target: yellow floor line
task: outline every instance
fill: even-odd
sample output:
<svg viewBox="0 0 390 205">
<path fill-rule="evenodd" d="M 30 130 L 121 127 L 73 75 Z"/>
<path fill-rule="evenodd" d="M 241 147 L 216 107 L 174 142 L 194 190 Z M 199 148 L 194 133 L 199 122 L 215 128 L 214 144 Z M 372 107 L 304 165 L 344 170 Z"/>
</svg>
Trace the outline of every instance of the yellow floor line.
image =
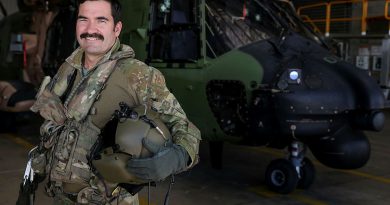
<svg viewBox="0 0 390 205">
<path fill-rule="evenodd" d="M 349 174 L 358 176 L 370 179 L 376 181 L 388 184 L 390 184 L 390 178 L 389 178 L 378 176 L 373 175 L 362 172 L 357 171 L 353 170 L 340 170 L 338 171 L 343 172 Z"/>
<path fill-rule="evenodd" d="M 390 184 L 390 178 L 383 177 L 381 176 L 377 176 L 370 174 L 354 170 L 343 170 L 335 169 L 336 171 L 341 172 L 347 174 L 353 175 L 365 178 L 382 183 L 389 184 Z M 257 151 L 263 153 L 269 154 L 274 156 L 281 157 L 285 156 L 281 151 L 273 150 L 270 148 L 264 148 L 266 147 L 259 149 L 254 149 Z M 321 163 L 317 161 L 313 161 L 313 165 L 314 163 L 316 166 L 320 166 L 327 167 Z"/>
<path fill-rule="evenodd" d="M 17 144 L 22 146 L 23 147 L 29 149 L 33 149 L 31 148 L 36 147 L 34 145 L 22 138 L 17 136 L 18 135 L 10 134 L 5 134 L 7 135 L 3 135 L 5 136 L 13 142 Z"/>
<path fill-rule="evenodd" d="M 377 176 L 362 172 L 353 170 L 336 170 L 343 173 L 357 176 L 365 178 L 382 183 L 389 184 L 390 184 L 390 178 L 383 177 L 379 176 Z M 27 141 L 13 134 L 6 134 L 5 136 L 12 141 L 28 149 L 33 149 L 34 145 Z M 254 149 L 257 151 L 275 156 L 282 157 L 280 156 L 285 156 L 281 151 L 273 150 L 274 149 L 263 147 L 265 148 L 259 149 Z M 257 191 L 255 192 L 263 196 L 269 197 L 273 197 L 274 196 L 269 194 L 272 192 L 264 191 Z M 318 165 L 325 166 L 320 163 L 316 161 L 313 161 L 314 164 L 318 166 Z M 147 205 L 147 201 L 146 199 L 146 203 Z"/>
<path fill-rule="evenodd" d="M 327 205 L 328 203 L 315 199 L 313 199 L 309 197 L 302 195 L 291 193 L 293 194 L 288 195 L 288 197 L 300 202 L 304 203 L 302 204 L 315 205 Z"/>
<path fill-rule="evenodd" d="M 139 204 L 142 205 L 148 205 L 148 200 L 147 199 L 146 197 L 139 197 Z M 155 203 L 151 203 L 149 205 L 157 205 Z"/>
<path fill-rule="evenodd" d="M 287 197 L 296 201 L 298 201 L 303 204 L 314 205 L 327 205 L 327 203 L 316 199 L 314 199 L 300 194 L 294 193 L 298 191 L 296 191 L 287 195 L 284 195 L 280 194 L 270 191 L 266 188 L 261 186 L 262 187 L 252 187 L 248 189 L 248 190 L 257 194 L 263 197 L 268 198 L 283 197 Z"/>
<path fill-rule="evenodd" d="M 278 196 L 280 195 L 276 193 L 268 190 L 267 188 L 260 186 L 262 187 L 250 187 L 248 190 L 257 194 L 263 197 L 269 198 L 273 198 Z"/>
<path fill-rule="evenodd" d="M 0 171 L 0 175 L 3 175 L 17 173 L 22 172 L 26 169 L 15 169 L 11 170 L 4 170 Z"/>
</svg>

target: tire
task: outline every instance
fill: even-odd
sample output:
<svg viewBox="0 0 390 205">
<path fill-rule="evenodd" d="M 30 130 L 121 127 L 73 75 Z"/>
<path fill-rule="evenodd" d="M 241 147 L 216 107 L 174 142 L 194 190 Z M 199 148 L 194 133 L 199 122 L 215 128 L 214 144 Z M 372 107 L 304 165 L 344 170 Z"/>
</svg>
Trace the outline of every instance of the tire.
<svg viewBox="0 0 390 205">
<path fill-rule="evenodd" d="M 266 185 L 273 191 L 278 192 L 276 193 L 286 194 L 290 193 L 295 190 L 296 187 L 298 182 L 298 175 L 296 171 L 294 166 L 291 163 L 291 162 L 285 159 L 278 159 L 273 161 L 268 165 L 265 176 Z"/>
<path fill-rule="evenodd" d="M 302 189 L 308 189 L 313 183 L 315 179 L 315 168 L 313 164 L 309 159 L 305 157 L 302 161 L 302 167 L 301 165 L 300 172 L 301 178 L 300 178 L 298 183 L 297 188 Z"/>
</svg>

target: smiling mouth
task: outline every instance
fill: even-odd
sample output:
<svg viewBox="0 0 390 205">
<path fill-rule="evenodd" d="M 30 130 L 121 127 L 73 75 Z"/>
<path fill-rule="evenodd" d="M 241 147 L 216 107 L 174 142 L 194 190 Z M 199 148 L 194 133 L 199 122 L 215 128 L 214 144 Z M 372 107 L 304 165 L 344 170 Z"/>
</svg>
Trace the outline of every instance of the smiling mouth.
<svg viewBox="0 0 390 205">
<path fill-rule="evenodd" d="M 103 42 L 104 38 L 102 35 L 95 33 L 91 34 L 87 33 L 84 33 L 80 35 L 80 38 L 83 39 L 85 38 L 87 40 L 94 41 L 98 40 L 102 40 Z"/>
<path fill-rule="evenodd" d="M 87 40 L 93 41 L 100 40 L 99 38 L 89 37 L 84 38 Z"/>
</svg>

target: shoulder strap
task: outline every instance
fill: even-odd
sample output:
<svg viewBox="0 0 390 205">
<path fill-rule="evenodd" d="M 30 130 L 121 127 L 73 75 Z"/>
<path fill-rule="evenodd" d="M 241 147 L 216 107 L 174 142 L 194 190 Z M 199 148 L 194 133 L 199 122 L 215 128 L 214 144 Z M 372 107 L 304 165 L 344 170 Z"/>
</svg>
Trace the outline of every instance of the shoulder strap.
<svg viewBox="0 0 390 205">
<path fill-rule="evenodd" d="M 64 93 L 60 98 L 62 103 L 64 104 L 65 101 L 67 97 L 72 89 L 74 83 L 77 75 L 77 73 L 76 69 L 74 69 L 70 79 L 69 84 Z"/>
<path fill-rule="evenodd" d="M 95 71 L 90 73 L 86 76 L 83 77 L 71 91 L 66 100 L 64 104 L 66 108 L 67 106 L 69 116 L 79 121 L 85 119 L 89 112 L 96 99 L 100 94 L 115 68 L 117 63 L 118 59 L 114 59 L 116 60 L 109 61 L 103 64 L 98 66 Z M 88 79 L 100 79 L 98 80 L 92 82 Z M 84 90 L 78 90 L 81 86 Z M 80 96 L 76 98 L 73 97 L 76 95 Z"/>
</svg>

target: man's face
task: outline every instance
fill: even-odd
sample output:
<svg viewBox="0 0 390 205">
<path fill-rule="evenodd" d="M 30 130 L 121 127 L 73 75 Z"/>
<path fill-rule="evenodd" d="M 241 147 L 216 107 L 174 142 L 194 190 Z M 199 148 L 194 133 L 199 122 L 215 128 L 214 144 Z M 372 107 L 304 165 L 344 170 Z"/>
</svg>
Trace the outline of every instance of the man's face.
<svg viewBox="0 0 390 205">
<path fill-rule="evenodd" d="M 114 20 L 111 11 L 111 6 L 109 2 L 103 1 L 86 1 L 82 4 L 80 4 L 79 9 L 78 17 L 76 27 L 76 31 L 77 39 L 80 45 L 84 50 L 86 55 L 97 56 L 104 55 L 114 44 L 116 39 L 119 35 L 121 31 L 122 25 L 120 21 L 114 26 Z"/>
</svg>

